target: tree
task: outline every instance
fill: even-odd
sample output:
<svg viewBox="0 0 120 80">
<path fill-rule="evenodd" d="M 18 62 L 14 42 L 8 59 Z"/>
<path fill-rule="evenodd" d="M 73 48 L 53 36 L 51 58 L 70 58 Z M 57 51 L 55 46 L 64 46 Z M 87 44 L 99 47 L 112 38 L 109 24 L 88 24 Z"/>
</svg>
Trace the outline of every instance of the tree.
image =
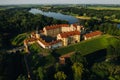
<svg viewBox="0 0 120 80">
<path fill-rule="evenodd" d="M 111 15 L 110 19 L 112 19 L 112 20 L 116 18 L 116 15 Z"/>
<path fill-rule="evenodd" d="M 114 47 L 112 46 L 108 46 L 107 49 L 107 56 L 106 56 L 108 59 L 112 57 L 113 57 L 114 49 Z"/>
<path fill-rule="evenodd" d="M 109 58 L 111 60 L 116 58 L 117 60 L 117 57 L 120 57 L 120 41 L 117 42 L 113 45 L 108 46 L 107 49 L 107 58 Z"/>
<path fill-rule="evenodd" d="M 72 68 L 74 75 L 74 80 L 81 80 L 83 71 L 83 64 L 79 63 L 78 64 L 77 62 L 73 64 Z"/>
<path fill-rule="evenodd" d="M 0 33 L 0 49 L 2 46 L 2 35 Z"/>
<path fill-rule="evenodd" d="M 44 77 L 43 70 L 40 66 L 38 69 L 38 76 L 40 80 L 43 80 Z"/>
<path fill-rule="evenodd" d="M 117 75 L 113 76 L 109 76 L 109 80 L 119 80 L 120 79 L 120 75 Z"/>
<path fill-rule="evenodd" d="M 23 75 L 19 75 L 17 79 L 15 80 L 27 80 L 27 78 Z"/>
<path fill-rule="evenodd" d="M 77 62 L 81 63 L 86 64 L 86 58 L 82 56 L 80 52 L 76 52 L 75 54 L 70 57 L 70 58 L 72 62 L 73 63 Z"/>
<path fill-rule="evenodd" d="M 54 78 L 57 80 L 65 80 L 67 76 L 65 76 L 67 75 L 63 73 L 65 72 L 59 71 L 54 75 Z"/>
<path fill-rule="evenodd" d="M 55 67 L 56 71 L 58 71 L 60 66 L 59 63 L 56 63 Z"/>
</svg>

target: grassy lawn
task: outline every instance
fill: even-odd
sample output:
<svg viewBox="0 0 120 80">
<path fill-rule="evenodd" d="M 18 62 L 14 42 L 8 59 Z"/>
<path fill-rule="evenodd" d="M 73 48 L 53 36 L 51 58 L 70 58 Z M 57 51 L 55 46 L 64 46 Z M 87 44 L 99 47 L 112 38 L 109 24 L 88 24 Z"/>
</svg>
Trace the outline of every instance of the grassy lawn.
<svg viewBox="0 0 120 80">
<path fill-rule="evenodd" d="M 80 51 L 82 55 L 84 55 L 89 54 L 98 50 L 104 49 L 109 45 L 114 45 L 114 44 L 117 40 L 117 39 L 109 35 L 102 35 L 102 36 L 88 40 L 84 41 L 82 41 L 79 43 L 67 46 L 68 47 L 63 47 L 56 50 L 55 53 L 60 54 L 60 55 L 68 53 L 74 51 Z"/>
<path fill-rule="evenodd" d="M 16 8 L 11 6 L 6 7 L 8 6 L 4 7 L 0 7 L 0 10 L 4 10 L 14 8 Z"/>
<path fill-rule="evenodd" d="M 114 22 L 120 23 L 120 19 L 113 19 L 115 20 L 110 20 Z"/>
<path fill-rule="evenodd" d="M 25 38 L 26 39 L 28 34 L 27 33 L 23 33 L 18 35 L 13 39 L 11 41 L 12 45 L 17 46 L 23 46 L 23 42 Z"/>
<path fill-rule="evenodd" d="M 6 10 L 4 8 L 0 8 L 0 10 Z"/>
<path fill-rule="evenodd" d="M 120 10 L 120 7 L 107 7 L 97 6 L 95 7 L 88 7 L 89 9 L 102 10 Z"/>
</svg>

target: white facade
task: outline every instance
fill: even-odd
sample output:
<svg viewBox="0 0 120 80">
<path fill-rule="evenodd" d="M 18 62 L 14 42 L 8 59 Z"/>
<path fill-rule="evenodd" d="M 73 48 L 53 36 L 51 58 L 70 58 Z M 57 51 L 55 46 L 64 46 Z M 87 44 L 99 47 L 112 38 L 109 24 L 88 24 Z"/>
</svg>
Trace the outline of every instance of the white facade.
<svg viewBox="0 0 120 80">
<path fill-rule="evenodd" d="M 69 31 L 69 27 L 62 27 L 61 30 L 63 32 L 68 32 Z"/>
<path fill-rule="evenodd" d="M 37 42 L 41 47 L 46 48 L 46 47 L 43 43 L 38 40 L 37 41 Z"/>
<path fill-rule="evenodd" d="M 49 48 L 54 49 L 62 46 L 62 41 L 58 42 L 54 44 L 48 45 L 43 44 L 40 40 L 37 40 L 37 43 L 43 48 Z"/>
<path fill-rule="evenodd" d="M 62 46 L 62 42 L 62 41 L 55 44 L 51 45 L 51 48 L 54 49 Z"/>
</svg>

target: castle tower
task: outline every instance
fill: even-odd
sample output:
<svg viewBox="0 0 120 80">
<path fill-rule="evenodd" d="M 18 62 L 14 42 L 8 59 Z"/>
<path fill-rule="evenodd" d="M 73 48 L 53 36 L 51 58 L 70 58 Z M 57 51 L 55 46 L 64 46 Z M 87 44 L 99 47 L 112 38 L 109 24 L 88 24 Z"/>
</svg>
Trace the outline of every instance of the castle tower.
<svg viewBox="0 0 120 80">
<path fill-rule="evenodd" d="M 77 25 L 77 29 L 80 33 L 81 31 L 81 26 Z"/>
<path fill-rule="evenodd" d="M 27 40 L 24 40 L 24 46 L 25 48 L 24 49 L 26 53 L 29 53 L 28 47 L 28 43 Z"/>
<path fill-rule="evenodd" d="M 40 38 L 40 34 L 38 32 L 38 26 L 36 29 L 36 38 Z"/>
</svg>

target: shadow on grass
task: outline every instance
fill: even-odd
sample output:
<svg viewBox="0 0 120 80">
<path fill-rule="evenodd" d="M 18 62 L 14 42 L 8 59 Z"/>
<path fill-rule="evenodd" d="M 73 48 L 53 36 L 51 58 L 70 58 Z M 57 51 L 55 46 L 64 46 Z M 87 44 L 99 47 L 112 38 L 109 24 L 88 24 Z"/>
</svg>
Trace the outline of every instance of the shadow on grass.
<svg viewBox="0 0 120 80">
<path fill-rule="evenodd" d="M 56 51 L 56 50 L 53 50 L 51 54 L 52 54 L 52 55 L 58 63 L 60 55 L 61 54 L 57 54 Z"/>
<path fill-rule="evenodd" d="M 105 61 L 106 57 L 106 52 L 107 54 L 106 49 L 101 49 L 103 50 L 99 50 L 93 53 L 89 54 L 85 56 L 88 63 L 88 67 L 91 67 L 94 63 L 99 62 Z"/>
</svg>

